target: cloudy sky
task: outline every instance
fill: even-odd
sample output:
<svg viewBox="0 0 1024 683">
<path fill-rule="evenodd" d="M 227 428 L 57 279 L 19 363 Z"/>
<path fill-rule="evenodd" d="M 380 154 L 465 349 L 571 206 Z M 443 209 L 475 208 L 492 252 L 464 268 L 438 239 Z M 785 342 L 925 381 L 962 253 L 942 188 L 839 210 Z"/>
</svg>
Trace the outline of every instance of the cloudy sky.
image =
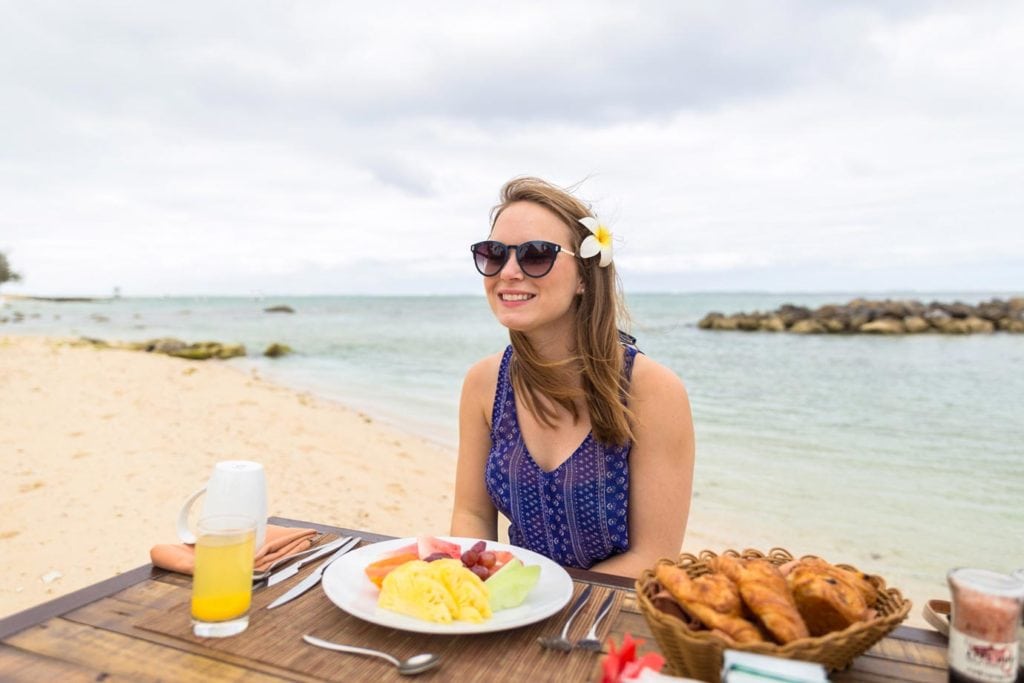
<svg viewBox="0 0 1024 683">
<path fill-rule="evenodd" d="M 419 2 L 0 2 L 0 247 L 25 281 L 2 287 L 8 293 L 164 295 L 168 294 L 439 293 L 480 291 L 467 244 L 486 236 L 488 213 L 505 179 L 535 174 L 577 190 L 616 233 L 616 257 L 627 291 L 769 290 L 773 291 L 1024 290 L 1024 2 L 818 2 Z"/>
</svg>

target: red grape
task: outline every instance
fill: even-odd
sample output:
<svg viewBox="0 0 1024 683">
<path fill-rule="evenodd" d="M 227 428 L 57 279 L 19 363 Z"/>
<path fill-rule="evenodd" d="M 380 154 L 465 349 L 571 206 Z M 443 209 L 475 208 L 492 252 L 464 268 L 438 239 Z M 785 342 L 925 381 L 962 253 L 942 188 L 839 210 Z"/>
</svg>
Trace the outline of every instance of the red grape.
<svg viewBox="0 0 1024 683">
<path fill-rule="evenodd" d="M 469 568 L 482 580 L 486 580 L 490 574 L 489 569 L 480 565 L 475 565 Z"/>
<path fill-rule="evenodd" d="M 470 550 L 478 554 L 483 552 L 486 547 L 486 541 L 480 540 L 473 545 Z"/>
<path fill-rule="evenodd" d="M 478 560 L 479 564 L 489 569 L 495 565 L 496 561 L 496 557 L 493 551 L 485 551 L 480 554 Z"/>
<path fill-rule="evenodd" d="M 424 558 L 424 562 L 431 562 L 442 559 L 449 559 L 449 555 L 443 552 L 435 552 Z"/>
<path fill-rule="evenodd" d="M 472 567 L 477 564 L 479 558 L 478 553 L 471 549 L 466 551 L 462 554 L 461 559 L 463 563 L 466 567 Z"/>
</svg>

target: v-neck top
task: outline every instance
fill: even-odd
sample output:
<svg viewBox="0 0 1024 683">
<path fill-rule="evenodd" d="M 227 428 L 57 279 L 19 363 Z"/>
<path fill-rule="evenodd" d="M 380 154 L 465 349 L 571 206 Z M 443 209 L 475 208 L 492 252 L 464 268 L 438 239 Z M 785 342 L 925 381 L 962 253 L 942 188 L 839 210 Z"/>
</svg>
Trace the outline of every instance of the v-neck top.
<svg viewBox="0 0 1024 683">
<path fill-rule="evenodd" d="M 561 565 L 586 569 L 598 562 L 628 549 L 629 445 L 609 446 L 599 443 L 590 432 L 566 461 L 550 472 L 543 470 L 529 453 L 521 434 L 510 373 L 513 350 L 510 344 L 505 351 L 500 366 L 492 415 L 491 446 L 485 467 L 486 487 L 495 508 L 510 520 L 509 536 L 512 544 L 544 555 Z M 627 345 L 624 349 L 624 372 L 628 383 L 637 349 Z"/>
</svg>

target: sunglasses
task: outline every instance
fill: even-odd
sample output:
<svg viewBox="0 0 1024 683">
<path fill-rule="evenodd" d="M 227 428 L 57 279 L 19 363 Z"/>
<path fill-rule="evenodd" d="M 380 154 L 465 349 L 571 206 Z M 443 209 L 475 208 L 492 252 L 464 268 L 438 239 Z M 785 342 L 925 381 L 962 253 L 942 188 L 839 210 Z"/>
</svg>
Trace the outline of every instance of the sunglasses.
<svg viewBox="0 0 1024 683">
<path fill-rule="evenodd" d="M 550 272 L 560 252 L 573 256 L 577 254 L 562 248 L 559 244 L 541 240 L 532 240 L 516 245 L 509 245 L 493 240 L 487 240 L 470 245 L 476 268 L 484 277 L 496 276 L 509 260 L 511 250 L 515 250 L 517 263 L 523 274 L 533 278 L 543 277 Z"/>
</svg>

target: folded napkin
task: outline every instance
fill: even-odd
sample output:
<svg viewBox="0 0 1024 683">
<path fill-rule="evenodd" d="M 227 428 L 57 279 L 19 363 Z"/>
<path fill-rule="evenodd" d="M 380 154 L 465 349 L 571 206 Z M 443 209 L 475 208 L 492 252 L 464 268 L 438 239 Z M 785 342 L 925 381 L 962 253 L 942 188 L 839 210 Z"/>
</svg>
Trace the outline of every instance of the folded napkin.
<svg viewBox="0 0 1024 683">
<path fill-rule="evenodd" d="M 268 567 L 276 560 L 302 551 L 312 547 L 319 533 L 312 529 L 303 529 L 271 525 L 267 525 L 264 544 L 257 551 L 254 558 L 254 571 L 262 571 Z M 152 564 L 164 569 L 190 575 L 194 572 L 195 552 L 194 546 L 189 544 L 158 544 L 150 550 Z"/>
</svg>

